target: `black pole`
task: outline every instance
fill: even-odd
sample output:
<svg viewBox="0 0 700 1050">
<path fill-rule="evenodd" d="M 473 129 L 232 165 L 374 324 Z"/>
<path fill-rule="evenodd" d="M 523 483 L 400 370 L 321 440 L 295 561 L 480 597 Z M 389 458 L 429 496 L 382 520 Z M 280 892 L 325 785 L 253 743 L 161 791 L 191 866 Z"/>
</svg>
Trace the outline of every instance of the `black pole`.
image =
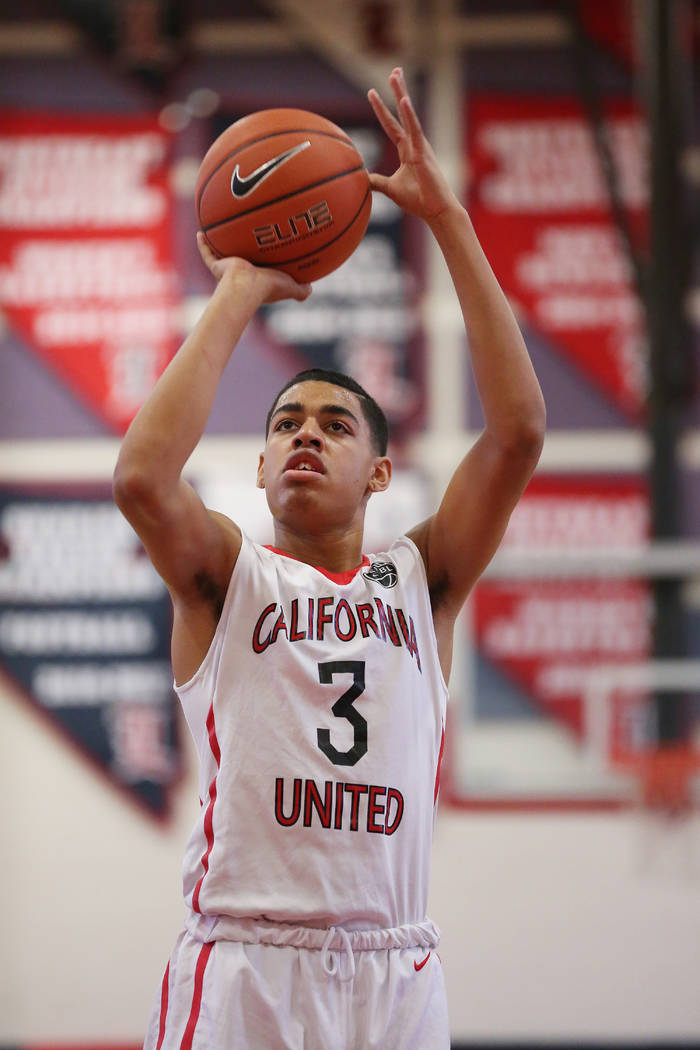
<svg viewBox="0 0 700 1050">
<path fill-rule="evenodd" d="M 656 540 L 673 540 L 681 536 L 680 482 L 677 453 L 683 410 L 691 392 L 690 336 L 684 317 L 683 301 L 689 273 L 683 185 L 679 174 L 683 124 L 683 58 L 678 43 L 679 24 L 687 10 L 683 0 L 645 0 L 642 6 L 644 63 L 643 90 L 650 135 L 650 173 L 651 195 L 649 218 L 651 255 L 647 291 L 650 381 L 648 428 L 651 446 L 650 481 L 652 512 L 652 537 Z M 653 586 L 655 615 L 653 652 L 654 658 L 672 658 L 687 655 L 680 579 L 657 579 Z M 665 693 L 655 700 L 659 745 L 675 743 L 685 736 L 684 697 Z"/>
<path fill-rule="evenodd" d="M 595 69 L 596 47 L 583 25 L 579 4 L 579 0 L 567 0 L 564 10 L 568 20 L 572 46 L 571 51 L 576 80 L 582 104 L 587 116 L 602 177 L 605 184 L 611 214 L 633 276 L 635 290 L 642 304 L 646 304 L 648 275 L 645 258 L 635 239 L 624 202 L 619 173 L 611 143 L 602 95 L 597 82 Z"/>
</svg>

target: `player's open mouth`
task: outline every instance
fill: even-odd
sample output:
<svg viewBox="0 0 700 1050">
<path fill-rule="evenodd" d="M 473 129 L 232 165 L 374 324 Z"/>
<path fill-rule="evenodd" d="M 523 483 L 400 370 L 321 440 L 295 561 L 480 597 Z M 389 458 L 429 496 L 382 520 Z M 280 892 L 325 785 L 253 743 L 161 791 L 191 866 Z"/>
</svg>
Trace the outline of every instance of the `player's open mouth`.
<svg viewBox="0 0 700 1050">
<path fill-rule="evenodd" d="M 300 471 L 321 474 L 325 473 L 321 459 L 314 454 L 305 451 L 296 453 L 289 458 L 284 469 L 285 473 L 289 471 L 299 472 Z"/>
</svg>

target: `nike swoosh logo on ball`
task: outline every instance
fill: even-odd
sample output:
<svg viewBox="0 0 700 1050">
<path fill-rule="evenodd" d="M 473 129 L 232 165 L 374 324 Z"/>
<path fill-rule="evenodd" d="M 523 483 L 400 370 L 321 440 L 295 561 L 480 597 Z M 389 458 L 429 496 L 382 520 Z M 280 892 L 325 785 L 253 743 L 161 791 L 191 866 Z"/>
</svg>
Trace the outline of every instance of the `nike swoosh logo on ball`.
<svg viewBox="0 0 700 1050">
<path fill-rule="evenodd" d="M 288 160 L 311 145 L 310 141 L 306 140 L 264 163 L 248 176 L 241 176 L 238 163 L 234 168 L 231 180 L 231 189 L 233 196 L 239 199 L 244 197 L 251 193 L 257 185 Z"/>
</svg>

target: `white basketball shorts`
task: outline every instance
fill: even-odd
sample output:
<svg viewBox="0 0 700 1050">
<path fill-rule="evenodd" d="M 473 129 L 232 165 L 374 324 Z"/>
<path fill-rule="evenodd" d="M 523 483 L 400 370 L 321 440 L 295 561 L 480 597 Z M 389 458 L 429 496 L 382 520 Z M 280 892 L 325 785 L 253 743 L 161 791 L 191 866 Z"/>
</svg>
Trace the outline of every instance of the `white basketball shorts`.
<svg viewBox="0 0 700 1050">
<path fill-rule="evenodd" d="M 449 1050 L 450 1042 L 446 995 L 440 960 L 430 942 L 406 947 L 368 948 L 366 934 L 331 927 L 330 931 L 312 930 L 312 948 L 287 942 L 300 939 L 281 935 L 279 944 L 227 939 L 200 941 L 185 930 L 177 940 L 152 1011 L 144 1050 Z"/>
</svg>

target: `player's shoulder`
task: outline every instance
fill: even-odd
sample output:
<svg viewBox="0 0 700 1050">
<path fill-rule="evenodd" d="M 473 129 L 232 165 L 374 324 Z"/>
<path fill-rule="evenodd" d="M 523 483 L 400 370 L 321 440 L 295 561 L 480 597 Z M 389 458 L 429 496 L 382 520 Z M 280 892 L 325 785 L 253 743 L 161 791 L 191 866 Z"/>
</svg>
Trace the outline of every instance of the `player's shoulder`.
<svg viewBox="0 0 700 1050">
<path fill-rule="evenodd" d="M 278 571 L 280 561 L 286 561 L 278 556 L 283 553 L 273 546 L 260 542 L 249 535 L 236 523 L 224 515 L 217 512 L 209 512 L 214 513 L 235 552 L 234 568 L 238 569 L 236 575 L 241 575 L 242 562 L 251 570 L 253 566 L 270 568 L 274 566 Z"/>
<path fill-rule="evenodd" d="M 384 550 L 374 553 L 368 554 L 369 566 L 364 572 L 365 577 L 380 581 L 389 580 L 406 582 L 410 578 L 417 578 L 424 580 L 425 572 L 421 553 L 414 541 L 408 534 L 402 534 L 394 539 L 392 543 Z"/>
<path fill-rule="evenodd" d="M 216 529 L 216 542 L 214 546 L 218 548 L 215 557 L 212 550 L 212 556 L 216 567 L 215 574 L 218 591 L 227 590 L 230 579 L 239 557 L 243 541 L 243 534 L 240 526 L 223 513 L 207 508 L 207 512 Z"/>
<path fill-rule="evenodd" d="M 222 512 L 216 511 L 208 508 L 208 513 L 212 521 L 216 524 L 223 541 L 233 555 L 237 556 L 241 548 L 243 537 L 243 533 L 239 525 Z"/>
<path fill-rule="evenodd" d="M 415 529 L 395 537 L 387 552 L 391 556 L 401 559 L 407 563 L 423 566 L 423 557 L 421 547 L 415 534 Z"/>
<path fill-rule="evenodd" d="M 239 541 L 242 535 L 242 531 L 239 525 L 226 515 L 224 513 L 208 508 L 208 514 L 224 531 L 233 536 L 237 536 Z"/>
</svg>

